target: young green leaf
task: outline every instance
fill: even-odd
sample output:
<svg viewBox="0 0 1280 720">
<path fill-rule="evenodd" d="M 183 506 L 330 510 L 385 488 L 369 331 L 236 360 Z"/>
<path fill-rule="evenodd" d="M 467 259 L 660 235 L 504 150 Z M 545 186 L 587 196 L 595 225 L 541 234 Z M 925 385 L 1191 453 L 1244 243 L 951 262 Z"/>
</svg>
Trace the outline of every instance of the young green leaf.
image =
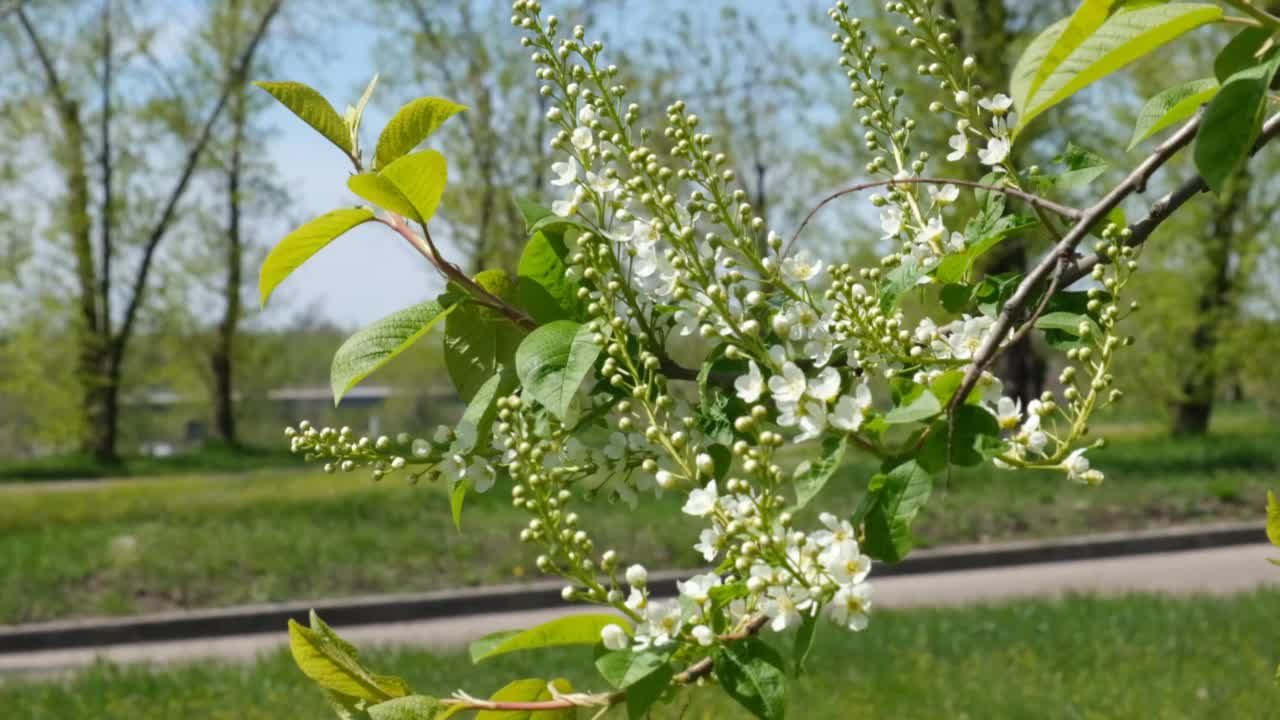
<svg viewBox="0 0 1280 720">
<path fill-rule="evenodd" d="M 515 355 L 516 372 L 524 389 L 557 418 L 565 419 L 577 393 L 592 368 L 601 348 L 592 341 L 593 332 L 588 325 L 583 325 L 570 321 L 557 321 L 537 328 L 522 341 Z"/>
<path fill-rule="evenodd" d="M 331 384 L 336 406 L 344 394 L 370 374 L 390 361 L 416 342 L 455 308 L 459 299 L 455 296 L 446 295 L 396 312 L 371 324 L 348 338 L 336 352 L 331 365 Z"/>
<path fill-rule="evenodd" d="M 316 90 L 302 83 L 288 81 L 282 82 L 259 82 L 252 83 L 267 92 L 301 119 L 350 156 L 354 151 L 349 130 L 343 119 L 326 99 Z"/>
<path fill-rule="evenodd" d="M 449 492 L 451 516 L 456 530 L 461 531 L 461 521 L 464 504 L 467 492 L 470 486 L 470 481 L 464 478 L 460 480 L 455 478 L 450 480 L 450 485 Z"/>
<path fill-rule="evenodd" d="M 523 251 L 517 266 L 516 303 L 540 324 L 546 324 L 558 320 L 577 320 L 582 318 L 582 304 L 577 295 L 579 284 L 569 276 L 566 233 L 578 231 L 565 227 L 548 227 L 533 233 Z"/>
<path fill-rule="evenodd" d="M 410 204 L 414 211 L 406 217 L 425 225 L 434 216 L 447 182 L 447 161 L 439 152 L 432 150 L 426 150 L 409 155 L 403 156 L 382 168 L 379 174 L 391 183 Z"/>
<path fill-rule="evenodd" d="M 525 333 L 499 312 L 473 301 L 465 301 L 446 319 L 444 342 L 446 369 L 461 398 L 469 402 L 483 385 L 494 376 L 499 366 L 513 367 L 515 351 Z M 479 272 L 474 279 L 476 283 L 498 298 L 508 301 L 513 293 L 513 283 L 504 270 L 497 269 Z"/>
<path fill-rule="evenodd" d="M 518 651 L 572 645 L 595 645 L 601 642 L 601 632 L 607 625 L 617 625 L 625 629 L 629 623 L 615 615 L 599 614 L 581 614 L 557 619 L 528 630 L 513 633 L 506 631 L 487 636 L 471 643 L 470 654 L 474 664 L 492 657 Z"/>
<path fill-rule="evenodd" d="M 368 710 L 369 717 L 373 720 L 433 720 L 443 707 L 436 698 L 420 695 L 411 695 L 371 706 Z"/>
<path fill-rule="evenodd" d="M 1262 50 L 1273 35 L 1273 30 L 1257 27 L 1246 27 L 1234 36 L 1219 53 L 1214 62 L 1214 74 L 1217 81 L 1221 83 L 1242 70 L 1260 63 Z"/>
<path fill-rule="evenodd" d="M 290 647 L 293 658 L 302 672 L 322 687 L 337 693 L 376 703 L 385 701 L 407 694 L 402 681 L 396 682 L 383 682 L 360 665 L 358 661 L 346 648 L 332 640 L 323 633 L 303 626 L 290 619 L 289 624 Z"/>
<path fill-rule="evenodd" d="M 427 97 L 415 100 L 401 108 L 390 120 L 379 137 L 375 152 L 374 168 L 384 168 L 414 149 L 433 133 L 451 116 L 467 108 L 439 97 Z"/>
<path fill-rule="evenodd" d="M 554 698 L 548 684 L 553 685 L 557 692 L 564 694 L 574 692 L 571 683 L 564 679 L 558 679 L 551 682 L 539 679 L 524 679 L 509 683 L 488 699 L 494 702 L 529 703 L 550 701 Z M 576 708 L 549 711 L 508 711 L 482 710 L 476 716 L 476 720 L 574 720 L 577 715 Z"/>
<path fill-rule="evenodd" d="M 518 385 L 518 380 L 513 371 L 507 366 L 498 366 L 491 377 L 483 383 L 471 398 L 458 425 L 456 445 L 459 451 L 466 452 L 478 447 L 483 448 L 488 446 L 492 430 L 492 426 L 497 414 L 497 400 L 511 393 Z"/>
<path fill-rule="evenodd" d="M 802 508 L 817 496 L 840 466 L 847 447 L 847 435 L 827 437 L 823 443 L 821 455 L 813 461 L 805 461 L 795 470 L 794 483 L 796 497 L 795 509 Z"/>
<path fill-rule="evenodd" d="M 1217 94 L 1219 87 L 1218 80 L 1211 78 L 1206 78 L 1181 84 L 1165 90 L 1154 96 L 1144 105 L 1135 124 L 1133 135 L 1126 150 L 1131 150 L 1144 140 L 1161 131 L 1194 115 L 1202 105 L 1210 100 Z"/>
<path fill-rule="evenodd" d="M 726 693 L 755 716 L 763 720 L 781 720 L 785 717 L 787 688 L 782 659 L 774 649 L 758 638 L 748 638 L 743 640 L 726 644 L 715 655 L 716 672 Z"/>
<path fill-rule="evenodd" d="M 662 649 L 657 648 L 643 651 L 625 650 L 609 651 L 598 654 L 595 660 L 596 667 L 604 679 L 616 688 L 623 689 L 637 683 L 646 677 L 666 666 L 673 648 Z"/>
<path fill-rule="evenodd" d="M 1280 52 L 1273 52 L 1269 59 L 1260 64 L 1248 67 L 1229 77 L 1205 110 L 1195 142 L 1194 159 L 1197 169 L 1209 188 L 1221 193 L 1229 181 L 1245 163 L 1259 134 L 1266 110 L 1269 87 L 1280 66 Z"/>
<path fill-rule="evenodd" d="M 806 613 L 803 617 L 802 623 L 794 639 L 793 654 L 793 665 L 795 674 L 799 675 L 803 671 L 805 663 L 814 643 L 818 621 L 818 615 L 813 613 Z"/>
<path fill-rule="evenodd" d="M 272 249 L 261 267 L 259 279 L 260 301 L 264 307 L 272 291 L 287 277 L 316 253 L 340 236 L 357 226 L 374 219 L 374 212 L 364 208 L 334 210 L 310 221 L 292 231 Z"/>
<path fill-rule="evenodd" d="M 904 424 L 922 421 L 930 418 L 942 412 L 942 405 L 930 391 L 926 390 L 908 402 L 892 409 L 884 415 L 885 422 L 891 425 L 898 424 Z"/>
<path fill-rule="evenodd" d="M 1035 228 L 1038 224 L 1035 219 L 1018 215 L 1005 215 L 996 220 L 979 234 L 969 237 L 969 244 L 963 252 L 948 254 L 933 271 L 934 278 L 941 283 L 956 283 L 966 277 L 977 260 L 1006 239 Z"/>
<path fill-rule="evenodd" d="M 1113 14 L 1049 71 L 1038 84 L 1034 81 L 1040 74 L 1040 69 L 1071 23 L 1067 21 L 1054 24 L 1032 43 L 1014 70 L 1014 98 L 1020 113 L 1018 130 L 1023 128 L 1039 115 L 1085 87 L 1197 27 L 1221 20 L 1223 9 L 1217 5 L 1188 3 L 1165 3 L 1127 8 Z"/>
<path fill-rule="evenodd" d="M 1058 330 L 1080 338 L 1086 334 L 1081 332 L 1081 323 L 1086 324 L 1089 329 L 1089 334 L 1096 338 L 1101 337 L 1101 329 L 1097 324 L 1095 320 L 1087 315 L 1068 312 L 1049 312 L 1036 320 L 1035 327 L 1039 329 L 1049 329 Z"/>
<path fill-rule="evenodd" d="M 356 195 L 379 207 L 401 216 L 413 219 L 416 215 L 416 211 L 412 203 L 400 193 L 396 186 L 384 177 L 376 173 L 367 172 L 351 175 L 347 182 L 348 188 Z"/>
<path fill-rule="evenodd" d="M 891 469 L 886 475 L 877 476 L 883 481 L 874 491 L 864 518 L 866 537 L 863 548 L 871 557 L 887 562 L 897 563 L 907 556 L 914 543 L 910 530 L 915 517 L 931 495 L 932 481 L 929 473 L 914 461 L 909 461 Z"/>
<path fill-rule="evenodd" d="M 648 717 L 653 705 L 671 688 L 674 672 L 669 665 L 664 665 L 627 687 L 626 700 L 627 720 L 643 720 Z"/>
<path fill-rule="evenodd" d="M 1067 24 L 1057 36 L 1041 61 L 1031 81 L 1023 91 L 1027 97 L 1033 96 L 1048 77 L 1057 68 L 1106 21 L 1118 3 L 1117 0 L 1083 0 L 1068 20 Z"/>
<path fill-rule="evenodd" d="M 349 128 L 353 147 L 359 148 L 359 131 L 365 110 L 379 79 L 379 74 L 375 73 L 366 87 L 357 103 L 351 111 L 351 119 L 349 123 Z"/>
</svg>

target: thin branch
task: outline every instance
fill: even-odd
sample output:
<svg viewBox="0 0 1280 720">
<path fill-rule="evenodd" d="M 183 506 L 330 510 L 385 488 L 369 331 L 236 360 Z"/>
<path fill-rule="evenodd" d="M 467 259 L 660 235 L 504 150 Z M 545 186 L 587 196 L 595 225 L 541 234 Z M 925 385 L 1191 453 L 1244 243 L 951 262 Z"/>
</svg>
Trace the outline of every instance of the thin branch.
<svg viewBox="0 0 1280 720">
<path fill-rule="evenodd" d="M 1201 193 L 1207 191 L 1208 187 L 1203 178 L 1197 175 L 1153 203 L 1147 215 L 1128 227 L 1130 234 L 1123 241 L 1126 246 L 1136 247 L 1142 245 L 1157 228 L 1187 202 Z M 1096 265 L 1111 261 L 1098 253 L 1085 258 L 1072 262 L 1064 273 L 1062 287 L 1067 287 L 1089 274 Z M 1280 113 L 1270 118 L 1264 125 L 1258 139 L 1251 152 L 1251 156 L 1255 154 L 1264 146 L 1280 135 Z"/>
<path fill-rule="evenodd" d="M 100 150 L 100 167 L 102 190 L 101 249 L 100 271 L 98 280 L 101 327 L 108 338 L 111 333 L 111 270 L 113 255 L 113 238 L 114 170 L 111 147 L 112 99 L 112 53 L 111 0 L 105 0 L 103 5 L 101 102 L 102 108 L 100 122 L 101 145 Z"/>
<path fill-rule="evenodd" d="M 199 136 L 189 150 L 181 174 L 144 246 L 141 263 L 134 278 L 130 300 L 120 327 L 112 342 L 112 365 L 119 365 L 145 294 L 147 280 L 157 247 L 167 231 L 196 168 L 200 157 L 212 136 L 214 127 L 235 88 L 243 84 L 256 51 L 272 21 L 282 6 L 284 0 L 273 0 L 264 13 L 255 31 L 223 86 L 221 94 L 206 119 Z"/>
<path fill-rule="evenodd" d="M 1123 180 L 1098 202 L 1085 211 L 1059 243 L 1025 276 L 996 319 L 983 342 L 975 354 L 961 385 L 949 403 L 948 411 L 951 415 L 975 387 L 983 372 L 998 356 L 1004 340 L 1026 306 L 1035 295 L 1037 289 L 1062 262 L 1069 262 L 1076 248 L 1096 225 L 1129 196 L 1144 189 L 1152 174 L 1193 141 L 1200 127 L 1200 118 L 1198 114 L 1161 145 Z"/>
<path fill-rule="evenodd" d="M 944 185 L 948 184 L 1002 193 L 1022 200 L 1034 207 L 1046 210 L 1070 219 L 1078 220 L 1084 215 L 1082 210 L 1057 203 L 1037 195 L 1011 187 L 986 184 L 967 180 L 939 178 L 916 177 L 886 180 L 859 184 L 839 190 L 826 197 L 813 208 L 804 219 L 787 245 L 783 255 L 789 254 L 791 248 L 810 221 L 826 205 L 844 196 L 880 187 L 915 184 Z"/>
</svg>

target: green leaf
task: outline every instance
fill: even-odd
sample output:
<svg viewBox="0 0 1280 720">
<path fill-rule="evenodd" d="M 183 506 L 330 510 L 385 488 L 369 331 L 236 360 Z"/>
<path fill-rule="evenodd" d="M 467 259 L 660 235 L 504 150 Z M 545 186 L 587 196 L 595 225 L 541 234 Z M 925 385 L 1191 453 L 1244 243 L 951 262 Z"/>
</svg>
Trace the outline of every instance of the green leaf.
<svg viewBox="0 0 1280 720">
<path fill-rule="evenodd" d="M 1235 35 L 1220 52 L 1214 62 L 1214 76 L 1219 83 L 1224 82 L 1233 75 L 1250 67 L 1261 63 L 1261 53 L 1273 34 L 1273 30 L 1257 27 L 1247 27 Z"/>
<path fill-rule="evenodd" d="M 400 193 L 396 186 L 386 178 L 376 173 L 367 172 L 353 175 L 348 178 L 347 186 L 355 194 L 361 198 L 379 207 L 407 218 L 415 218 L 416 211 L 412 203 Z"/>
<path fill-rule="evenodd" d="M 1276 52 L 1264 63 L 1246 68 L 1229 77 L 1205 110 L 1195 142 L 1194 158 L 1197 169 L 1209 187 L 1216 192 L 1223 192 L 1228 182 L 1245 163 L 1260 132 L 1265 113 L 1269 88 L 1280 66 L 1280 52 Z"/>
<path fill-rule="evenodd" d="M 920 280 L 930 273 L 928 269 L 914 261 L 908 263 L 902 263 L 892 269 L 884 275 L 881 284 L 880 304 L 883 311 L 889 313 L 897 306 L 902 296 L 920 284 Z"/>
<path fill-rule="evenodd" d="M 1083 38 L 1065 36 L 1071 26 L 1071 19 L 1056 23 L 1034 40 L 1015 67 L 1013 79 L 1014 100 L 1019 110 L 1019 130 L 1041 114 L 1085 87 L 1197 27 L 1220 20 L 1224 14 L 1221 7 L 1209 4 L 1166 3 L 1124 9 L 1113 14 Z M 1054 64 L 1051 54 L 1065 38 L 1064 45 L 1072 48 L 1067 56 Z"/>
<path fill-rule="evenodd" d="M 1090 36 L 1107 20 L 1118 0 L 1083 0 L 1047 51 L 1028 87 L 1023 91 L 1027 97 L 1034 95 L 1051 73 L 1060 65 Z"/>
<path fill-rule="evenodd" d="M 367 704 L 364 700 L 321 688 L 322 694 L 330 707 L 340 720 L 370 720 L 370 716 L 366 710 Z"/>
<path fill-rule="evenodd" d="M 379 137 L 375 152 L 375 168 L 386 167 L 414 149 L 433 133 L 451 116 L 467 108 L 439 97 L 427 97 L 415 100 L 401 108 L 390 120 Z"/>
<path fill-rule="evenodd" d="M 663 649 L 659 648 L 641 651 L 625 650 L 602 652 L 595 658 L 595 666 L 605 680 L 618 689 L 623 689 L 635 684 L 666 665 L 671 656 L 672 648 Z"/>
<path fill-rule="evenodd" d="M 371 706 L 367 711 L 372 720 L 432 720 L 443 707 L 436 698 L 420 695 L 411 695 Z"/>
<path fill-rule="evenodd" d="M 512 370 L 505 366 L 498 366 L 492 376 L 474 393 L 459 423 L 456 445 L 460 451 L 467 452 L 478 447 L 483 448 L 489 445 L 492 426 L 497 414 L 497 400 L 511 393 L 518 385 L 518 380 Z"/>
<path fill-rule="evenodd" d="M 907 403 L 894 408 L 884 415 L 885 422 L 891 425 L 917 422 L 931 418 L 942 411 L 942 405 L 932 392 L 925 390 Z"/>
<path fill-rule="evenodd" d="M 653 706 L 665 693 L 671 687 L 674 673 L 670 666 L 664 665 L 629 686 L 626 695 L 626 706 L 628 720 L 641 720 L 646 717 Z"/>
<path fill-rule="evenodd" d="M 364 208 L 335 210 L 318 217 L 292 231 L 272 249 L 261 267 L 259 279 L 260 301 L 263 307 L 274 289 L 289 275 L 332 241 L 357 226 L 374 219 L 374 212 Z"/>
<path fill-rule="evenodd" d="M 795 470 L 794 481 L 796 497 L 795 509 L 802 508 L 817 496 L 840 466 L 847 448 L 847 436 L 842 434 L 838 436 L 829 436 L 824 440 L 821 455 L 813 461 L 805 461 Z"/>
<path fill-rule="evenodd" d="M 1165 90 L 1151 98 L 1143 107 L 1135 124 L 1133 136 L 1126 150 L 1131 150 L 1146 139 L 1170 126 L 1192 117 L 1202 105 L 1210 100 L 1217 94 L 1219 87 L 1218 81 L 1212 78 L 1206 78 L 1181 84 Z"/>
<path fill-rule="evenodd" d="M 481 387 L 495 375 L 499 366 L 513 367 L 515 350 L 524 335 L 523 331 L 498 311 L 473 301 L 468 301 L 461 304 L 446 320 L 444 342 L 446 369 L 461 398 L 469 402 Z M 505 301 L 511 298 L 514 283 L 502 269 L 482 271 L 474 277 L 476 283 L 495 296 Z"/>
<path fill-rule="evenodd" d="M 949 465 L 968 467 L 980 465 L 986 458 L 982 450 L 987 447 L 986 438 L 998 438 L 999 428 L 997 420 L 990 412 L 978 405 L 966 404 L 955 409 L 954 436 L 948 418 L 944 417 L 934 422 L 916 461 L 925 471 L 934 474 L 942 472 Z"/>
<path fill-rule="evenodd" d="M 749 638 L 724 645 L 715 655 L 716 672 L 726 693 L 755 716 L 764 720 L 780 720 L 785 716 L 787 688 L 782 659 L 774 649 L 757 638 Z"/>
<path fill-rule="evenodd" d="M 526 224 L 526 233 L 532 234 L 532 228 L 536 223 L 544 218 L 555 215 L 552 210 L 535 201 L 526 199 L 517 199 L 515 202 Z"/>
<path fill-rule="evenodd" d="M 592 342 L 593 331 L 588 326 L 569 321 L 557 321 L 537 328 L 527 336 L 516 351 L 515 360 L 516 371 L 522 385 L 528 393 L 556 417 L 563 420 L 567 415 L 577 393 L 583 382 L 591 371 L 601 348 Z"/>
<path fill-rule="evenodd" d="M 409 203 L 414 210 L 408 217 L 424 225 L 433 217 L 438 206 L 447 182 L 447 161 L 439 152 L 432 150 L 426 150 L 398 158 L 380 171 L 380 175 L 390 182 Z"/>
<path fill-rule="evenodd" d="M 461 531 L 461 521 L 462 513 L 467 491 L 470 485 L 469 481 L 465 479 L 459 480 L 456 479 L 451 481 L 451 485 L 449 492 L 451 516 L 456 529 Z"/>
<path fill-rule="evenodd" d="M 793 656 L 794 670 L 797 676 L 803 671 L 805 663 L 814 643 L 818 621 L 818 614 L 806 613 L 803 617 L 802 623 L 794 639 Z"/>
<path fill-rule="evenodd" d="M 586 645 L 593 646 L 601 642 L 601 632 L 607 625 L 617 625 L 625 629 L 629 623 L 615 615 L 599 614 L 582 614 L 556 619 L 534 628 L 513 633 L 505 631 L 487 636 L 471 643 L 470 653 L 473 663 L 478 663 L 489 658 L 512 652 L 551 647 L 575 645 Z"/>
<path fill-rule="evenodd" d="M 433 326 L 445 318 L 457 305 L 457 296 L 445 295 L 396 312 L 369 325 L 348 338 L 336 352 L 331 367 L 331 383 L 336 405 L 345 393 L 370 374 L 393 359 L 424 336 Z"/>
<path fill-rule="evenodd" d="M 914 545 L 910 530 L 915 517 L 928 500 L 932 487 L 931 475 L 914 461 L 908 461 L 891 469 L 887 474 L 877 476 L 878 487 L 873 490 L 873 497 L 864 519 L 866 535 L 863 549 L 872 557 L 883 561 L 895 563 L 904 559 Z"/>
<path fill-rule="evenodd" d="M 1087 323 L 1090 328 L 1090 334 L 1094 337 L 1100 337 L 1101 331 L 1096 322 L 1090 317 L 1086 315 L 1067 312 L 1050 312 L 1037 319 L 1035 327 L 1039 329 L 1055 329 L 1079 337 L 1085 335 L 1079 331 L 1081 323 Z"/>
<path fill-rule="evenodd" d="M 570 229 L 563 227 L 548 227 L 532 234 L 523 251 L 517 267 L 516 303 L 541 325 L 559 320 L 576 320 L 582 318 L 582 304 L 577 295 L 579 283 L 568 276 L 568 253 L 566 236 Z"/>
<path fill-rule="evenodd" d="M 549 682 L 539 679 L 524 679 L 510 683 L 491 696 L 490 700 L 496 702 L 543 702 L 552 700 L 553 696 L 548 686 Z M 562 710 L 548 711 L 480 711 L 476 716 L 476 720 L 572 720 L 577 716 L 576 708 L 567 708 Z M 570 693 L 574 690 L 568 680 L 557 679 L 551 683 L 559 693 Z"/>
<path fill-rule="evenodd" d="M 323 688 L 339 694 L 377 703 L 407 694 L 403 681 L 391 678 L 378 678 L 360 665 L 349 644 L 335 639 L 337 635 L 305 627 L 290 619 L 289 624 L 290 647 L 293 658 L 302 672 Z"/>
<path fill-rule="evenodd" d="M 346 124 L 330 103 L 316 90 L 302 83 L 287 81 L 283 82 L 253 82 L 254 85 L 265 90 L 297 116 L 350 156 L 354 154 L 350 133 Z"/>
<path fill-rule="evenodd" d="M 1008 238 L 1036 227 L 1038 223 L 1035 219 L 1018 215 L 1006 215 L 999 218 L 989 225 L 984 227 L 966 228 L 968 244 L 964 251 L 947 255 L 933 271 L 934 278 L 940 283 L 955 283 L 965 278 L 978 260 L 997 245 Z"/>
<path fill-rule="evenodd" d="M 1280 504 L 1273 492 L 1269 490 L 1267 494 L 1267 517 L 1266 530 L 1269 541 L 1275 546 L 1280 547 Z"/>
</svg>

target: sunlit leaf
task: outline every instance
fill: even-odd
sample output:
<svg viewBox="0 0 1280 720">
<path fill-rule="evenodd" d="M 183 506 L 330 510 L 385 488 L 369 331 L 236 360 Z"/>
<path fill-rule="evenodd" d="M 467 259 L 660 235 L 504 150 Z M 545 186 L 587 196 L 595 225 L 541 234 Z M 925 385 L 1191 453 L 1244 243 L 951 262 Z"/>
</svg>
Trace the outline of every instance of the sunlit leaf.
<svg viewBox="0 0 1280 720">
<path fill-rule="evenodd" d="M 1194 115 L 1202 105 L 1210 100 L 1217 94 L 1219 87 L 1218 80 L 1211 78 L 1187 82 L 1168 89 L 1152 97 L 1143 107 L 1136 122 L 1132 138 L 1127 149 L 1131 150 L 1144 140 L 1175 124 L 1186 120 Z"/>
<path fill-rule="evenodd" d="M 354 152 L 348 127 L 342 118 L 333 107 L 319 92 L 304 84 L 285 80 L 284 82 L 255 82 L 254 85 L 265 90 L 301 119 L 349 155 Z"/>
<path fill-rule="evenodd" d="M 396 312 L 369 325 L 347 339 L 335 354 L 331 368 L 331 385 L 336 405 L 348 391 L 367 376 L 393 359 L 416 342 L 457 306 L 458 297 L 445 295 Z"/>
<path fill-rule="evenodd" d="M 428 97 L 415 100 L 401 108 L 390 120 L 379 137 L 375 152 L 375 168 L 383 168 L 413 150 L 440 127 L 448 118 L 466 108 L 443 98 Z"/>
<path fill-rule="evenodd" d="M 260 302 L 264 307 L 272 291 L 290 274 L 333 240 L 359 225 L 374 219 L 374 212 L 363 208 L 335 210 L 312 220 L 292 231 L 272 249 L 261 267 L 259 279 Z"/>
</svg>

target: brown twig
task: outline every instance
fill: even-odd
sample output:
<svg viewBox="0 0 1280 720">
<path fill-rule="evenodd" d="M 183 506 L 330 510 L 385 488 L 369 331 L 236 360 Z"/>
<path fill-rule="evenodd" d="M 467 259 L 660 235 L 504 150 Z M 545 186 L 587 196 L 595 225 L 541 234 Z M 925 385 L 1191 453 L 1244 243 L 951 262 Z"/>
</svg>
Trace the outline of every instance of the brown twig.
<svg viewBox="0 0 1280 720">
<path fill-rule="evenodd" d="M 1203 178 L 1197 175 L 1154 202 L 1146 216 L 1129 226 L 1129 234 L 1123 241 L 1126 246 L 1135 247 L 1142 245 L 1156 229 L 1184 204 L 1201 193 L 1207 191 L 1208 187 Z M 1069 263 L 1063 277 L 1062 286 L 1067 287 L 1089 274 L 1096 265 L 1110 262 L 1109 258 L 1099 254 L 1094 254 Z M 1280 113 L 1270 118 L 1264 125 L 1250 155 L 1254 155 L 1265 145 L 1280 136 Z"/>
<path fill-rule="evenodd" d="M 1002 193 L 1022 200 L 1035 207 L 1044 209 L 1077 221 L 1084 215 L 1082 210 L 1060 204 L 1037 195 L 1011 187 L 994 185 L 965 180 L 940 178 L 918 177 L 878 181 L 859 184 L 839 190 L 827 196 L 808 213 L 788 243 L 783 255 L 788 254 L 800 235 L 815 215 L 828 204 L 841 197 L 875 188 L 915 184 L 943 185 L 948 184 Z"/>
<path fill-rule="evenodd" d="M 976 352 L 960 386 L 948 405 L 948 412 L 951 416 L 976 385 L 982 373 L 998 356 L 1004 340 L 1015 322 L 1019 320 L 1023 309 L 1034 297 L 1037 289 L 1061 263 L 1068 262 L 1078 245 L 1096 225 L 1100 222 L 1126 198 L 1144 188 L 1152 174 L 1165 164 L 1179 151 L 1193 141 L 1200 127 L 1200 118 L 1198 114 L 1161 145 L 1123 180 L 1079 217 L 1076 223 L 1045 257 L 1025 276 L 996 319 L 983 342 Z"/>
</svg>

